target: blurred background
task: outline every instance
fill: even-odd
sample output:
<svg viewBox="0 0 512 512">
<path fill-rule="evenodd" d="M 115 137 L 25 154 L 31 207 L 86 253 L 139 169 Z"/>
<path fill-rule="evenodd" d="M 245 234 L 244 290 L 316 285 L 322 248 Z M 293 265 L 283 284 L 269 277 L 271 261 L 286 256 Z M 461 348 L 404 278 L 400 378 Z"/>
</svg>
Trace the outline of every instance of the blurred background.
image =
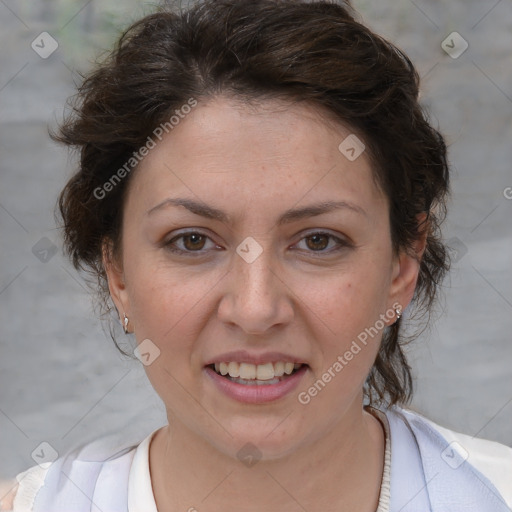
<svg viewBox="0 0 512 512">
<path fill-rule="evenodd" d="M 84 282 L 62 255 L 60 235 L 52 213 L 58 193 L 72 173 L 76 160 L 48 139 L 47 129 L 61 120 L 66 99 L 73 93 L 81 77 L 129 23 L 153 10 L 154 4 L 140 1 L 0 0 L 0 433 L 0 478 L 10 477 L 35 464 L 32 453 L 45 441 L 59 453 L 108 433 L 138 441 L 166 421 L 163 406 L 146 379 L 142 365 L 120 355 L 91 307 L 91 299 Z M 422 101 L 430 113 L 433 124 L 441 129 L 450 146 L 453 194 L 444 233 L 454 260 L 453 270 L 445 285 L 436 323 L 408 348 L 417 390 L 411 407 L 442 425 L 464 433 L 512 445 L 512 24 L 512 3 L 508 0 L 353 0 L 364 22 L 399 46 L 411 57 L 422 77 Z"/>
</svg>

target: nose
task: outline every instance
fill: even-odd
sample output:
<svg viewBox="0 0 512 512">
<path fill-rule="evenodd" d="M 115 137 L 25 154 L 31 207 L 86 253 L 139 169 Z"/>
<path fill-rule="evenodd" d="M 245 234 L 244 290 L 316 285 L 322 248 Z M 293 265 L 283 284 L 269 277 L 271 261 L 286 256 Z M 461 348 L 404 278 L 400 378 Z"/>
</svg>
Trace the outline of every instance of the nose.
<svg viewBox="0 0 512 512">
<path fill-rule="evenodd" d="M 272 258 L 270 249 L 264 249 L 262 253 L 256 260 L 249 263 L 237 254 L 234 257 L 234 262 L 231 270 L 224 280 L 225 286 L 224 293 L 219 305 L 218 314 L 219 319 L 225 323 L 237 326 L 248 334 L 261 335 L 278 326 L 282 326 L 290 322 L 294 316 L 292 294 L 289 287 L 284 281 L 278 264 Z"/>
</svg>

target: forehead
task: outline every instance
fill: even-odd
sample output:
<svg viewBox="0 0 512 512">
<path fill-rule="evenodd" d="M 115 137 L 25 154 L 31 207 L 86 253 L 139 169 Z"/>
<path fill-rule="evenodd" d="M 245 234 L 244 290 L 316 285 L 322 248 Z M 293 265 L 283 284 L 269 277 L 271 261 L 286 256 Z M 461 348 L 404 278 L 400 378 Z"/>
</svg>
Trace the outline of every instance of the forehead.
<svg viewBox="0 0 512 512">
<path fill-rule="evenodd" d="M 198 199 L 225 205 L 241 205 L 265 208 L 283 206 L 314 199 L 341 200 L 379 206 L 383 196 L 375 185 L 369 158 L 355 140 L 362 142 L 360 135 L 356 138 L 349 127 L 329 120 L 311 105 L 293 104 L 272 100 L 256 105 L 250 105 L 223 97 L 217 97 L 205 103 L 200 103 L 186 115 L 164 136 L 141 162 L 133 178 L 132 188 L 137 190 L 137 204 L 146 210 L 170 196 L 185 193 Z M 354 146 L 357 158 L 349 158 L 354 154 L 345 152 L 347 144 Z"/>
</svg>

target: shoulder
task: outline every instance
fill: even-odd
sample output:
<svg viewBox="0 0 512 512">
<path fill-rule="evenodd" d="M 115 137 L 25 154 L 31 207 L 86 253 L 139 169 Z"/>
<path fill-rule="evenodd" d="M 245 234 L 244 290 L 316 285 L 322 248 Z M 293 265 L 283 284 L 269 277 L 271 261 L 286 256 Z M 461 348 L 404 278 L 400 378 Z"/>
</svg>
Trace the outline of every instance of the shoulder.
<svg viewBox="0 0 512 512">
<path fill-rule="evenodd" d="M 45 478 L 48 468 L 43 468 L 39 466 L 34 466 L 25 471 L 18 474 L 14 479 L 0 482 L 0 512 L 13 511 L 20 511 L 31 510 L 34 502 L 35 497 L 44 483 Z"/>
<path fill-rule="evenodd" d="M 499 492 L 509 507 L 512 507 L 512 448 L 497 442 L 474 437 L 445 428 L 417 413 L 410 410 L 394 407 L 387 414 L 401 417 L 409 426 L 415 434 L 417 441 L 427 447 L 431 441 L 436 451 L 439 446 L 443 447 L 439 453 L 435 453 L 436 459 L 452 469 L 456 469 L 466 462 L 491 482 Z M 434 437 L 444 440 L 441 445 L 435 444 Z"/>
<path fill-rule="evenodd" d="M 13 508 L 14 497 L 15 497 L 18 486 L 17 480 L 0 480 L 0 512 L 4 512 L 11 511 Z"/>
<path fill-rule="evenodd" d="M 18 474 L 15 479 L 0 482 L 0 511 L 27 512 L 37 509 L 65 510 L 66 503 L 77 503 L 85 500 L 90 505 L 94 496 L 103 492 L 100 488 L 106 487 L 113 488 L 119 486 L 120 490 L 125 486 L 133 457 L 139 443 L 128 440 L 121 440 L 112 435 L 95 440 L 68 452 L 53 462 L 34 466 Z M 96 486 L 100 478 L 106 485 Z M 72 483 L 80 481 L 80 490 Z M 123 499 L 120 495 L 111 499 Z M 82 510 L 79 506 L 76 510 Z"/>
<path fill-rule="evenodd" d="M 511 475 L 512 473 L 512 448 L 503 444 L 497 442 L 475 437 L 448 429 L 417 413 L 410 410 L 403 409 L 396 411 L 402 414 L 410 424 L 423 428 L 427 427 L 436 431 L 446 440 L 451 448 L 455 450 L 467 461 L 478 468 L 483 468 L 486 470 L 499 468 L 500 472 L 504 471 Z"/>
</svg>

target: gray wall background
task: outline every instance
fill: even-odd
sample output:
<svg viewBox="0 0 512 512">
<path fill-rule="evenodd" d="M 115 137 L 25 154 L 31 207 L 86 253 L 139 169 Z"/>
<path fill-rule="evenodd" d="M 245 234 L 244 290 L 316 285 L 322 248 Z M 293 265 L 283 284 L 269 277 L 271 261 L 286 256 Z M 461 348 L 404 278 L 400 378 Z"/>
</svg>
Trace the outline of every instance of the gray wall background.
<svg viewBox="0 0 512 512">
<path fill-rule="evenodd" d="M 120 29 L 152 8 L 150 3 L 130 1 L 0 0 L 0 263 L 0 478 L 9 477 L 35 464 L 30 454 L 42 442 L 48 442 L 59 453 L 107 433 L 139 439 L 166 422 L 162 403 L 146 380 L 141 364 L 120 357 L 92 309 L 90 296 L 82 281 L 62 255 L 60 237 L 52 217 L 57 195 L 72 171 L 74 160 L 47 138 L 47 126 L 61 119 L 65 101 L 80 81 L 78 71 L 86 72 L 94 58 L 111 45 Z M 408 348 L 416 379 L 415 409 L 448 428 L 512 445 L 512 169 L 512 2 L 508 0 L 354 0 L 365 22 L 405 50 L 415 63 L 422 77 L 422 100 L 448 140 L 453 172 L 453 196 L 444 233 L 454 250 L 455 262 L 451 277 L 445 283 L 444 300 L 433 328 Z M 456 30 L 470 45 L 460 57 L 453 59 L 441 47 L 443 41 Z M 47 30 L 58 43 L 56 51 L 44 60 L 30 46 L 35 39 L 41 53 L 52 48 L 47 38 L 43 50 L 39 35 Z M 449 45 L 459 48 L 459 42 L 448 40 Z"/>
</svg>

